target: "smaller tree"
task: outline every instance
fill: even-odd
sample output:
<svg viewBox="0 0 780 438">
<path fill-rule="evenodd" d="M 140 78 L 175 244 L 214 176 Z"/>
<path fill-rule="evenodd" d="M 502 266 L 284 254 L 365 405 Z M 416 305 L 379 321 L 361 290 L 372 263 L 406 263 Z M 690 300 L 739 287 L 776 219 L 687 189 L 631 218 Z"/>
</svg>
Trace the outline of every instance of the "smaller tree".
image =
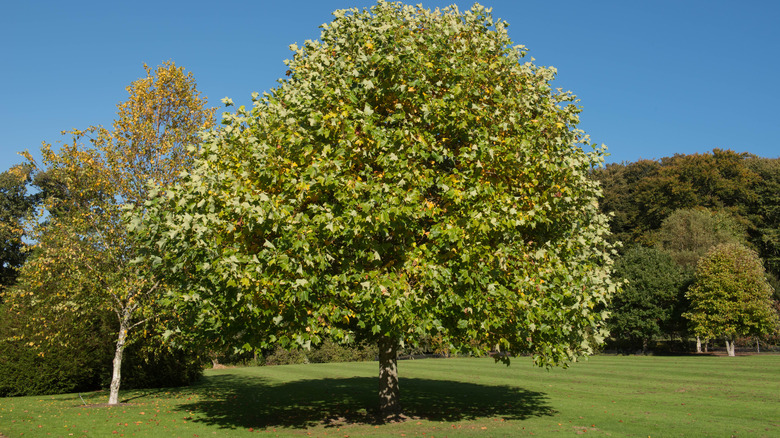
<svg viewBox="0 0 780 438">
<path fill-rule="evenodd" d="M 635 247 L 629 249 L 616 261 L 615 270 L 616 277 L 626 280 L 622 292 L 614 296 L 611 308 L 612 313 L 607 325 L 614 343 L 624 349 L 641 349 L 646 352 L 650 341 L 655 337 L 674 331 L 675 315 L 679 318 L 680 299 L 687 276 L 668 254 L 655 248 Z"/>
<path fill-rule="evenodd" d="M 739 336 L 759 336 L 769 334 L 778 329 L 778 315 L 774 309 L 771 296 L 773 291 L 767 280 L 762 262 L 756 253 L 743 245 L 732 243 L 715 246 L 697 265 L 695 282 L 686 295 L 691 303 L 691 308 L 684 316 L 692 322 L 696 334 L 705 338 L 724 336 L 729 356 L 734 356 L 734 340 Z"/>
<path fill-rule="evenodd" d="M 130 331 L 161 316 L 156 307 L 164 286 L 162 279 L 143 276 L 148 267 L 136 264 L 137 250 L 127 233 L 124 212 L 128 205 L 141 206 L 147 197 L 147 183 L 152 179 L 160 188 L 172 184 L 193 161 L 186 149 L 199 141 L 199 132 L 213 125 L 214 109 L 206 109 L 206 100 L 200 97 L 193 75 L 169 62 L 153 70 L 145 65 L 146 76 L 128 86 L 129 99 L 117 105 L 117 115 L 112 131 L 100 126 L 70 131 L 74 141 L 55 151 L 48 144 L 42 148 L 43 170 L 57 186 L 43 203 L 38 221 L 32 225 L 31 238 L 36 241 L 35 254 L 21 269 L 20 287 L 6 295 L 16 307 L 24 296 L 34 296 L 38 303 L 73 315 L 89 315 L 97 309 L 115 313 L 117 319 L 113 373 L 110 386 L 109 404 L 118 404 L 123 355 Z M 61 336 L 65 333 L 53 332 L 45 335 Z M 46 324 L 39 324 L 39 330 L 45 330 Z M 35 161 L 27 154 L 31 164 Z"/>
</svg>

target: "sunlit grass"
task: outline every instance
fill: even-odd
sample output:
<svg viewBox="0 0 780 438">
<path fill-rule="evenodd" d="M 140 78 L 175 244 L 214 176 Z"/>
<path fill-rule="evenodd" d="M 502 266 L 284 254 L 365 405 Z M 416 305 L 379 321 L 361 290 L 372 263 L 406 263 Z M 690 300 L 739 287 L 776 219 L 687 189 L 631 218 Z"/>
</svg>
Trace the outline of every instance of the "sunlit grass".
<svg viewBox="0 0 780 438">
<path fill-rule="evenodd" d="M 543 370 L 532 367 L 527 359 L 516 360 L 509 368 L 487 359 L 435 359 L 403 361 L 399 364 L 403 403 L 409 422 L 379 425 L 374 418 L 377 386 L 377 363 L 318 364 L 209 370 L 199 384 L 186 388 L 123 392 L 124 405 L 116 407 L 84 406 L 78 394 L 0 399 L 0 433 L 9 436 L 159 436 L 163 437 L 222 436 L 382 436 L 553 436 L 579 434 L 606 436 L 780 436 L 780 355 L 763 355 L 732 358 L 707 356 L 671 357 L 639 357 L 599 356 L 566 369 Z M 106 392 L 81 394 L 87 404 L 94 405 L 108 401 Z"/>
</svg>

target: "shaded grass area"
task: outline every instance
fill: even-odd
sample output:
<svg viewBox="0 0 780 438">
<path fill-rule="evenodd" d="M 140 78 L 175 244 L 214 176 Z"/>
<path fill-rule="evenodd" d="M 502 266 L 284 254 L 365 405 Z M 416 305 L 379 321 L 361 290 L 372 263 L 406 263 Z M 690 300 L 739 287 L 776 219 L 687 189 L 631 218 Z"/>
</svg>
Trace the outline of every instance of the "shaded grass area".
<svg viewBox="0 0 780 438">
<path fill-rule="evenodd" d="M 377 363 L 319 364 L 209 370 L 201 383 L 188 388 L 124 392 L 124 405 L 116 407 L 84 407 L 78 394 L 38 397 L 0 398 L 0 433 L 9 437 L 24 436 L 274 436 L 555 436 L 584 434 L 602 436 L 780 436 L 780 355 L 732 357 L 641 357 L 599 356 L 566 369 L 545 370 L 532 367 L 527 359 L 516 359 L 509 368 L 487 359 L 431 359 L 399 362 L 404 410 L 411 419 L 403 423 L 381 424 L 376 421 Z M 88 405 L 107 402 L 107 393 L 81 394 Z"/>
<path fill-rule="evenodd" d="M 376 409 L 378 380 L 370 377 L 304 379 L 285 383 L 270 385 L 261 380 L 225 374 L 209 378 L 208 387 L 220 395 L 211 400 L 181 405 L 183 409 L 197 411 L 204 416 L 197 421 L 222 428 L 267 428 L 271 427 L 308 428 L 319 425 L 330 426 L 350 424 L 379 425 Z M 403 403 L 405 414 L 414 419 L 438 422 L 469 421 L 484 417 L 499 417 L 509 420 L 522 420 L 533 416 L 550 415 L 551 409 L 542 393 L 509 386 L 492 386 L 448 380 L 434 380 L 408 377 L 404 382 Z"/>
</svg>

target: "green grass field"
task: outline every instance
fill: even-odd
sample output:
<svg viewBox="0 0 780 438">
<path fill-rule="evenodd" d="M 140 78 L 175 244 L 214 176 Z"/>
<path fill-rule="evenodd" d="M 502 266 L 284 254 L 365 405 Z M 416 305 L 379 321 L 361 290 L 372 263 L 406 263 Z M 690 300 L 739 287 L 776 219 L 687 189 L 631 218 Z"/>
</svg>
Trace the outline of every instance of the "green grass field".
<svg viewBox="0 0 780 438">
<path fill-rule="evenodd" d="M 439 437 L 558 436 L 571 435 L 665 437 L 685 436 L 742 437 L 780 436 L 780 355 L 728 357 L 710 356 L 662 357 L 597 356 L 566 369 L 545 370 L 532 367 L 528 359 L 515 360 L 510 368 L 487 359 L 430 359 L 399 362 L 403 402 L 409 421 L 393 424 L 376 424 L 372 414 L 377 401 L 377 363 L 318 364 L 209 370 L 198 385 L 186 388 L 123 392 L 124 405 L 117 407 L 84 406 L 78 394 L 0 399 L 0 433 L 8 437 L 69 436 L 207 437 L 216 436 L 352 436 Z M 107 402 L 106 392 L 80 394 L 88 405 Z"/>
</svg>

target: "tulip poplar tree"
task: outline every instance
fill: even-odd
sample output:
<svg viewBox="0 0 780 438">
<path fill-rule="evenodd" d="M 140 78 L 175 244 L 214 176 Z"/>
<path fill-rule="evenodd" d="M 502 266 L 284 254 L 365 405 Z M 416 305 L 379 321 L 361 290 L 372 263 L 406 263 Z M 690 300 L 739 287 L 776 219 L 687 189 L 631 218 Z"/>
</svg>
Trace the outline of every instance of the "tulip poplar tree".
<svg viewBox="0 0 780 438">
<path fill-rule="evenodd" d="M 434 11 L 381 1 L 371 8 L 336 11 L 332 22 L 323 26 L 320 40 L 291 46 L 294 55 L 277 89 L 254 97 L 254 106 L 224 117 L 223 128 L 205 137 L 192 171 L 175 187 L 155 193 L 132 225 L 158 269 L 180 284 L 181 305 L 200 311 L 193 325 L 220 335 L 245 339 L 248 344 L 310 345 L 328 336 L 340 341 L 367 340 L 379 344 L 380 412 L 385 419 L 401 416 L 396 357 L 399 348 L 433 335 L 454 352 L 485 354 L 492 351 L 506 363 L 513 354 L 530 353 L 538 366 L 562 365 L 590 353 L 601 342 L 605 308 L 615 284 L 610 280 L 611 246 L 605 241 L 608 220 L 598 211 L 599 186 L 588 178 L 589 169 L 603 162 L 602 149 L 594 148 L 580 129 L 573 94 L 550 89 L 555 70 L 524 62 L 525 48 L 512 45 L 505 22 L 493 19 L 490 10 L 478 5 L 463 13 L 454 7 Z"/>
<path fill-rule="evenodd" d="M 57 312 L 71 312 L 77 315 L 91 315 L 98 309 L 113 312 L 117 317 L 117 337 L 108 404 L 117 404 L 121 377 L 122 356 L 130 331 L 154 317 L 154 305 L 161 293 L 162 281 L 141 274 L 147 267 L 132 262 L 136 257 L 136 247 L 128 236 L 124 210 L 127 205 L 142 205 L 147 195 L 147 182 L 152 178 L 154 185 L 164 187 L 172 183 L 182 170 L 191 165 L 192 159 L 185 147 L 199 141 L 197 133 L 213 124 L 213 109 L 205 109 L 206 101 L 200 97 L 192 74 L 169 62 L 154 69 L 144 65 L 147 75 L 128 86 L 129 99 L 117 105 L 118 111 L 112 130 L 100 127 L 64 132 L 73 136 L 72 143 L 62 145 L 57 152 L 49 144 L 43 147 L 41 169 L 62 183 L 62 194 L 45 199 L 31 236 L 36 241 L 31 259 L 21 269 L 20 284 L 8 297 L 18 305 L 44 306 Z M 68 343 L 67 334 L 50 331 L 51 322 L 44 318 L 35 322 L 47 339 Z"/>
</svg>

